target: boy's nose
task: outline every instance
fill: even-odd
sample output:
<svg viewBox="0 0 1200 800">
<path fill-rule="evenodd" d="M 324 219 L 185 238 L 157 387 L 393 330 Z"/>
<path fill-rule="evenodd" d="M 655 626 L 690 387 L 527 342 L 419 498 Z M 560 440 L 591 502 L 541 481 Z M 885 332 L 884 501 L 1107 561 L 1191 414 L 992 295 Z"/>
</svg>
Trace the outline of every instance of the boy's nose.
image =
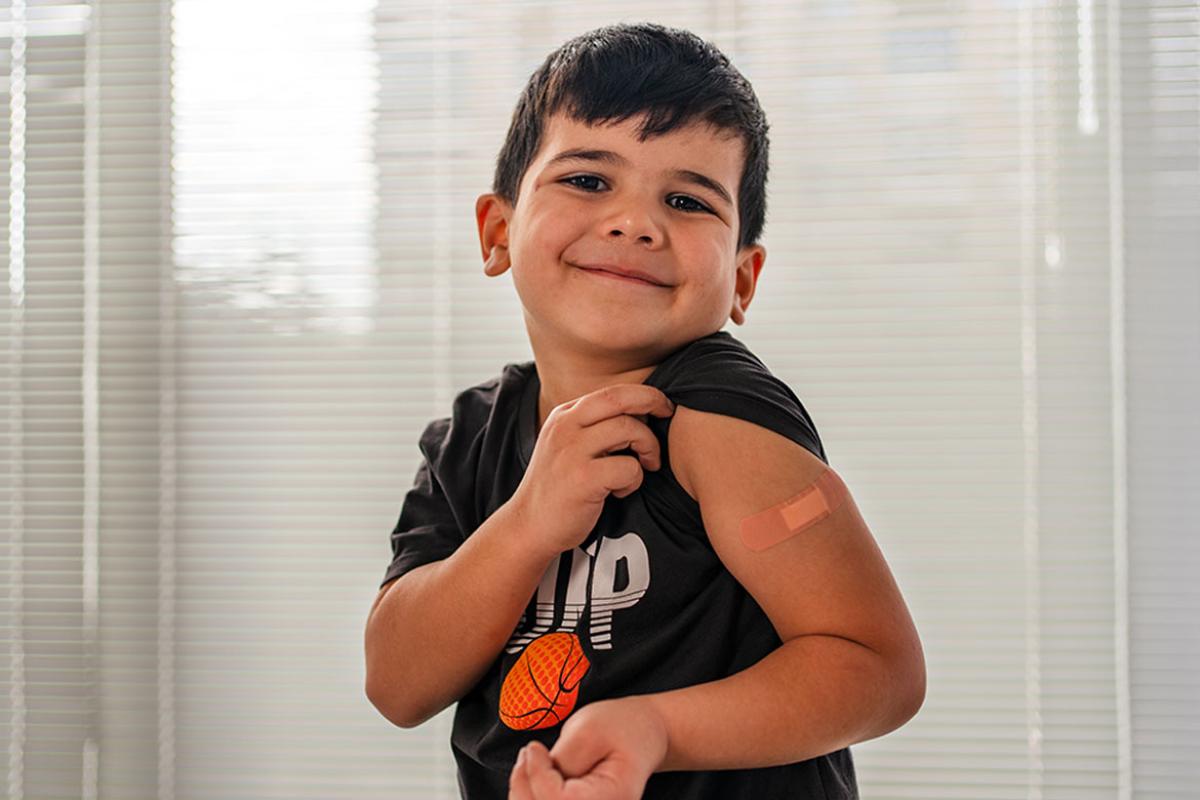
<svg viewBox="0 0 1200 800">
<path fill-rule="evenodd" d="M 661 238 L 661 220 L 657 219 L 653 210 L 644 205 L 644 200 L 630 198 L 609 221 L 609 237 L 624 237 L 641 242 L 657 243 Z"/>
<path fill-rule="evenodd" d="M 658 238 L 650 234 L 643 233 L 636 237 L 638 241 L 644 241 L 652 243 Z M 620 229 L 615 229 L 611 232 L 619 236 L 624 235 L 624 232 Z"/>
<path fill-rule="evenodd" d="M 631 217 L 619 223 L 615 224 L 611 227 L 609 235 L 614 238 L 626 237 L 631 240 L 653 244 L 659 241 L 661 237 L 657 225 L 646 217 L 638 221 Z"/>
</svg>

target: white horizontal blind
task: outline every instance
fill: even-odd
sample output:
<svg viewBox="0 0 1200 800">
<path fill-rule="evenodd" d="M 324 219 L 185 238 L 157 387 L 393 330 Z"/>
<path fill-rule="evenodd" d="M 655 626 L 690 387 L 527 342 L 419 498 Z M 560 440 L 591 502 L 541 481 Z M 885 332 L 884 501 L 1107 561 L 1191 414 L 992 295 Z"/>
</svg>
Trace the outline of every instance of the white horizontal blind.
<svg viewBox="0 0 1200 800">
<path fill-rule="evenodd" d="M 1113 392 L 1124 390 L 1127 425 L 1124 434 L 1127 469 L 1127 541 L 1127 589 L 1129 596 L 1129 692 L 1134 798 L 1193 797 L 1200 789 L 1200 592 L 1200 547 L 1195 538 L 1200 510 L 1200 428 L 1195 411 L 1200 405 L 1200 5 L 1193 3 L 1140 3 L 1121 9 L 1119 91 L 1122 124 L 1111 161 L 1122 200 L 1115 212 L 1124 275 L 1123 292 L 1116 292 L 1125 305 L 1123 348 L 1127 359 L 1126 379 Z"/>
<path fill-rule="evenodd" d="M 171 761 L 169 606 L 160 602 L 159 539 L 170 488 L 171 451 L 159 448 L 159 275 L 169 277 L 168 48 L 166 4 L 134 0 L 93 5 L 63 2 L 16 2 L 2 6 L 4 148 L 5 289 L 0 318 L 0 400 L 4 421 L 0 519 L 5 535 L 0 611 L 4 618 L 3 686 L 4 796 L 13 798 L 146 797 L 159 795 L 157 766 Z"/>
<path fill-rule="evenodd" d="M 432 323 L 450 259 L 443 240 L 429 234 L 449 206 L 429 199 L 428 192 L 443 191 L 450 147 L 431 138 L 419 94 L 394 91 L 382 106 L 385 54 L 376 45 L 381 14 L 371 2 L 178 0 L 173 11 L 173 143 L 177 533 L 176 791 L 180 798 L 386 798 L 447 795 L 455 785 L 447 744 L 422 731 L 400 732 L 368 703 L 364 688 L 363 630 L 388 557 L 387 535 L 416 466 L 410 453 L 426 418 L 433 414 L 435 369 L 451 360 L 448 346 L 435 358 L 433 344 L 449 337 Z M 407 206 L 382 213 L 392 194 L 403 192 Z"/>
<path fill-rule="evenodd" d="M 0 104 L 4 134 L 0 157 L 4 189 L 0 203 L 5 233 L 0 255 L 4 277 L 0 321 L 0 524 L 5 542 L 0 554 L 0 730 L 2 796 L 18 799 L 94 797 L 98 747 L 101 740 L 97 637 L 97 479 L 95 363 L 95 307 L 87 283 L 95 278 L 95 241 L 88 236 L 92 216 L 85 199 L 94 188 L 85 167 L 94 130 L 85 99 L 90 88 L 85 44 L 92 19 L 86 6 L 18 1 L 4 6 L 0 22 Z"/>
<path fill-rule="evenodd" d="M 0 313 L 0 690 L 7 798 L 457 797 L 448 740 L 451 710 L 412 732 L 392 728 L 364 698 L 361 632 L 388 559 L 388 535 L 419 458 L 415 440 L 429 418 L 447 415 L 455 393 L 531 356 L 512 282 L 482 275 L 472 203 L 487 187 L 514 101 L 530 72 L 563 40 L 604 23 L 645 18 L 643 5 L 177 0 L 2 5 L 4 290 Z M 1193 3 L 1069 3 L 666 3 L 654 18 L 717 42 L 753 83 L 773 126 L 765 266 L 746 326 L 727 325 L 801 396 L 886 555 L 921 632 L 930 672 L 923 711 L 898 733 L 853 747 L 864 798 L 1188 798 L 1200 782 L 1200 656 L 1196 490 L 1200 181 L 1200 14 Z"/>
</svg>

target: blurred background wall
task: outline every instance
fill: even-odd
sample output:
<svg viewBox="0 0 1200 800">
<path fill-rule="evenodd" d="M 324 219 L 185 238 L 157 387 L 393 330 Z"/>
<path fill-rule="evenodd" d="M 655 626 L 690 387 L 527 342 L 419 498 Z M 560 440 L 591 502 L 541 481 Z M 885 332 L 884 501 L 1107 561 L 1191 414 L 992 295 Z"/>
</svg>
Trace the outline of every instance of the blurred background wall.
<svg viewBox="0 0 1200 800">
<path fill-rule="evenodd" d="M 746 326 L 726 325 L 803 399 L 902 587 L 926 648 L 929 690 L 922 712 L 897 733 L 853 747 L 864 798 L 1192 799 L 1200 782 L 1200 543 L 1200 424 L 1200 6 L 1178 0 L 1019 2 L 663 1 L 648 18 L 644 2 L 411 3 L 400 0 L 2 0 L 0 13 L 0 551 L 0 793 L 9 799 L 456 798 L 448 710 L 417 730 L 395 729 L 365 699 L 362 637 L 367 613 L 391 556 L 388 537 L 419 462 L 417 435 L 463 389 L 532 356 L 510 276 L 484 277 L 472 204 L 485 191 L 519 91 L 546 54 L 569 37 L 606 23 L 647 20 L 688 28 L 721 47 L 754 85 L 772 124 L 766 262 Z"/>
</svg>

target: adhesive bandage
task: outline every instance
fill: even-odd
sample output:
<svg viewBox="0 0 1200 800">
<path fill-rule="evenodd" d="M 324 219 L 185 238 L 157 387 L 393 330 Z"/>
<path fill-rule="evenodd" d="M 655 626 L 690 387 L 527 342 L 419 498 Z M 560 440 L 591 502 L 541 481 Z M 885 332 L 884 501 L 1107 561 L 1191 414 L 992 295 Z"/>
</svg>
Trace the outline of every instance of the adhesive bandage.
<svg viewBox="0 0 1200 800">
<path fill-rule="evenodd" d="M 748 548 L 754 551 L 761 551 L 792 537 L 824 520 L 843 504 L 848 492 L 841 479 L 832 469 L 826 468 L 811 485 L 792 497 L 769 508 L 741 519 L 739 530 L 741 539 Z"/>
</svg>

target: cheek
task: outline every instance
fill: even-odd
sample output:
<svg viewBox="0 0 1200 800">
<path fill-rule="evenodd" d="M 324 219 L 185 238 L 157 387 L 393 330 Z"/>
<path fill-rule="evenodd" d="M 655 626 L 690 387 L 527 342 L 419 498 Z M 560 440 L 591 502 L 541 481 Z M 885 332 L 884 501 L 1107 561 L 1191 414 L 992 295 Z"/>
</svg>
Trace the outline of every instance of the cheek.
<svg viewBox="0 0 1200 800">
<path fill-rule="evenodd" d="M 552 215 L 547 213 L 527 219 L 513 251 L 514 263 L 524 263 L 539 269 L 546 263 L 554 263 L 563 258 L 564 251 L 574 238 L 574 229 L 570 215 L 560 213 Z M 515 262 L 519 257 L 522 262 Z"/>
<path fill-rule="evenodd" d="M 714 246 L 705 250 L 704 255 L 696 258 L 703 258 L 707 268 L 707 276 L 703 283 L 704 294 L 709 298 L 723 302 L 732 294 L 736 285 L 736 269 L 732 261 L 732 256 L 723 249 Z"/>
<path fill-rule="evenodd" d="M 732 280 L 719 279 L 710 280 L 706 299 L 709 305 L 724 309 L 728 304 L 732 296 L 734 284 Z"/>
</svg>

